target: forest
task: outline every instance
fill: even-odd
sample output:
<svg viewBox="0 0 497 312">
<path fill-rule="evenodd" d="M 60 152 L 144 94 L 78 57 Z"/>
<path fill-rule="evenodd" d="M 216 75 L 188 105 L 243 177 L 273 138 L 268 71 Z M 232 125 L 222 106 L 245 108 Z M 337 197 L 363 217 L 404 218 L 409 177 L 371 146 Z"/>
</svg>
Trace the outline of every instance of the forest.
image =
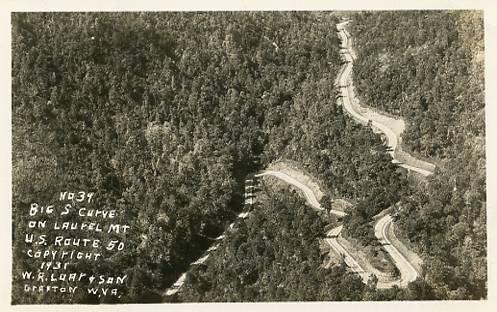
<svg viewBox="0 0 497 312">
<path fill-rule="evenodd" d="M 361 300 L 370 289 L 363 284 L 358 276 L 347 270 L 345 263 L 327 270 L 322 266 L 323 257 L 320 253 L 319 238 L 323 237 L 325 223 L 318 213 L 308 207 L 299 195 L 287 191 L 285 186 L 274 187 L 264 185 L 263 190 L 258 194 L 257 201 L 252 207 L 252 215 L 239 223 L 235 231 L 229 233 L 227 238 L 206 263 L 193 269 L 190 273 L 185 287 L 179 296 L 179 300 L 188 302 L 219 301 L 223 302 L 270 301 L 286 301 Z"/>
<path fill-rule="evenodd" d="M 335 26 L 340 19 L 329 12 L 148 12 L 144 13 L 16 13 L 12 15 L 12 58 L 13 280 L 12 303 L 17 304 L 42 303 L 129 303 L 162 302 L 161 292 L 172 284 L 208 247 L 212 237 L 219 235 L 243 208 L 244 178 L 277 160 L 286 159 L 299 162 L 323 184 L 327 196 L 322 205 L 329 208 L 333 198 L 347 198 L 356 207 L 345 220 L 346 232 L 372 245 L 374 237 L 370 217 L 400 201 L 403 208 L 398 217 L 399 231 L 426 256 L 426 277 L 406 290 L 374 291 L 374 285 L 364 285 L 343 265 L 323 270 L 315 239 L 324 234 L 325 223 L 295 195 L 264 189 L 266 199 L 209 260 L 209 265 L 193 271 L 179 300 L 188 301 L 333 300 L 377 300 L 439 298 L 479 299 L 486 296 L 484 128 L 481 48 L 481 38 L 475 37 L 479 15 L 432 12 L 382 13 L 360 13 L 353 15 L 352 31 L 359 57 L 353 71 L 357 90 L 367 104 L 406 118 L 409 124 L 404 140 L 410 151 L 425 157 L 435 157 L 441 170 L 426 183 L 413 184 L 406 171 L 393 165 L 380 136 L 349 119 L 337 103 L 334 82 L 342 64 Z M 85 295 L 24 294 L 20 272 L 35 267 L 23 252 L 28 209 L 31 202 L 52 202 L 63 189 L 81 189 L 96 192 L 94 207 L 112 207 L 124 212 L 118 217 L 131 226 L 131 233 L 122 238 L 127 248 L 99 262 L 79 262 L 76 269 L 95 273 L 126 274 L 130 277 L 120 299 Z M 416 52 L 444 54 L 426 62 L 424 72 L 437 69 L 452 78 L 432 83 L 429 78 L 443 75 L 436 72 L 421 76 L 420 64 L 429 60 Z M 400 90 L 383 86 L 395 75 Z M 441 42 L 434 35 L 447 39 L 447 46 L 435 47 L 431 41 Z M 390 66 L 379 64 L 387 56 Z M 295 259 L 308 259 L 304 267 Z M 419 27 L 426 32 L 408 32 Z"/>
<path fill-rule="evenodd" d="M 426 281 L 432 289 L 434 297 L 440 299 L 480 299 L 486 297 L 487 272 L 486 253 L 486 207 L 484 77 L 483 16 L 481 11 L 412 11 L 399 14 L 392 12 L 362 12 L 353 15 L 351 30 L 358 56 L 353 73 L 357 90 L 364 103 L 380 110 L 403 117 L 408 123 L 403 138 L 404 147 L 413 154 L 436 162 L 438 171 L 424 183 L 414 184 L 408 196 L 403 196 L 399 204 L 402 208 L 398 217 L 399 232 L 419 249 L 424 259 L 424 275 Z"/>
</svg>

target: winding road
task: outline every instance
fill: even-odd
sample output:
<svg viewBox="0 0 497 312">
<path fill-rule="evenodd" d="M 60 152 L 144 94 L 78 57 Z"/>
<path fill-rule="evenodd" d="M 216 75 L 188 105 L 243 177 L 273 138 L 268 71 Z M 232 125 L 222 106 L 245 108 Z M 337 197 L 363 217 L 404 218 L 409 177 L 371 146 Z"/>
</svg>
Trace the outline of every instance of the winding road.
<svg viewBox="0 0 497 312">
<path fill-rule="evenodd" d="M 398 159 L 397 152 L 399 145 L 399 139 L 392 128 L 384 124 L 374 120 L 369 119 L 356 110 L 352 104 L 353 101 L 358 101 L 356 100 L 352 86 L 352 78 L 351 76 L 354 58 L 356 58 L 351 45 L 350 35 L 344 27 L 350 22 L 348 21 L 337 24 L 337 29 L 342 41 L 342 46 L 341 53 L 346 62 L 343 69 L 340 74 L 338 80 L 339 86 L 341 91 L 343 106 L 348 113 L 356 120 L 360 123 L 366 125 L 370 122 L 372 127 L 382 132 L 386 137 L 387 141 L 387 145 L 390 149 L 389 153 L 392 157 L 392 162 L 408 170 L 416 172 L 424 176 L 427 176 L 433 174 L 433 170 L 427 170 L 416 166 L 415 164 L 403 163 Z M 410 156 L 411 160 L 416 158 Z"/>
<path fill-rule="evenodd" d="M 340 87 L 343 105 L 345 109 L 355 120 L 364 125 L 370 125 L 373 129 L 381 132 L 385 135 L 389 149 L 389 153 L 392 157 L 392 162 L 410 171 L 416 172 L 424 176 L 430 176 L 434 171 L 418 167 L 413 163 L 402 163 L 396 156 L 400 140 L 398 136 L 389 126 L 378 121 L 369 119 L 355 109 L 352 102 L 356 100 L 352 86 L 353 81 L 351 77 L 353 62 L 356 56 L 351 46 L 351 37 L 345 27 L 350 22 L 348 21 L 337 24 L 337 29 L 342 41 L 341 54 L 346 62 L 339 74 L 336 81 Z M 418 277 L 419 273 L 400 251 L 394 246 L 388 236 L 388 230 L 393 221 L 392 216 L 387 214 L 376 221 L 374 229 L 375 235 L 393 260 L 400 273 L 400 278 L 393 280 L 384 280 L 378 276 L 377 288 L 390 288 L 396 286 L 403 288 Z M 364 283 L 368 283 L 373 274 L 363 268 L 344 246 L 339 243 L 338 238 L 343 227 L 341 224 L 328 232 L 325 241 L 334 251 L 343 256 L 346 264 L 361 277 Z M 266 170 L 254 176 L 258 177 L 267 176 L 273 176 L 301 190 L 309 205 L 315 210 L 323 210 L 316 195 L 306 183 L 286 173 L 275 170 Z M 169 296 L 177 293 L 185 282 L 187 272 L 184 272 L 171 287 L 166 290 L 165 294 Z M 211 251 L 218 248 L 219 242 L 210 247 L 203 256 L 190 265 L 199 265 L 206 261 Z M 342 218 L 348 214 L 339 210 L 330 210 L 330 213 Z M 245 218 L 250 214 L 246 212 L 238 215 L 238 218 Z M 224 239 L 224 234 L 214 239 L 218 241 Z M 234 222 L 229 225 L 228 230 L 234 229 Z M 419 161 L 410 155 L 410 159 Z M 248 203 L 252 203 L 251 196 Z M 432 164 L 427 163 L 434 168 Z"/>
<path fill-rule="evenodd" d="M 279 171 L 267 170 L 254 176 L 259 177 L 269 175 L 273 176 L 290 184 L 298 188 L 303 192 L 308 203 L 311 207 L 317 210 L 325 210 L 321 206 L 318 200 L 316 195 L 309 186 L 288 174 Z M 336 215 L 340 217 L 347 215 L 345 212 L 338 210 L 330 210 L 329 212 Z"/>
<path fill-rule="evenodd" d="M 391 215 L 386 215 L 379 219 L 375 225 L 375 235 L 383 246 L 383 247 L 390 255 L 393 259 L 394 263 L 401 273 L 401 277 L 399 280 L 388 282 L 378 281 L 377 288 L 390 288 L 396 285 L 401 288 L 406 287 L 409 283 L 413 281 L 417 278 L 419 274 L 412 264 L 402 255 L 398 249 L 394 247 L 389 239 L 387 234 L 388 228 L 392 226 L 392 219 Z"/>
<path fill-rule="evenodd" d="M 392 225 L 392 218 L 389 214 L 378 220 L 375 225 L 375 235 L 393 260 L 400 273 L 400 278 L 393 280 L 385 280 L 382 276 L 378 276 L 377 288 L 390 288 L 394 286 L 403 287 L 407 287 L 408 283 L 413 281 L 417 278 L 419 274 L 412 264 L 405 258 L 399 250 L 392 245 L 387 233 L 388 227 Z M 363 283 L 367 284 L 371 277 L 374 273 L 365 269 L 359 263 L 344 246 L 341 245 L 337 238 L 340 235 L 343 225 L 334 228 L 328 232 L 325 241 L 335 252 L 344 257 L 345 263 L 356 273 L 361 277 Z M 279 179 L 300 189 L 305 196 L 308 204 L 313 208 L 317 210 L 323 210 L 319 203 L 316 195 L 309 186 L 288 174 L 279 171 L 267 170 L 261 173 L 256 175 L 256 177 L 267 176 L 272 176 Z M 341 217 L 348 215 L 342 211 L 331 210 L 332 213 Z"/>
<path fill-rule="evenodd" d="M 403 163 L 395 156 L 399 146 L 399 139 L 392 129 L 386 125 L 377 121 L 368 119 L 355 109 L 351 103 L 356 100 L 352 86 L 353 82 L 351 77 L 353 62 L 356 57 L 351 44 L 350 35 L 345 27 L 350 21 L 346 21 L 337 25 L 337 29 L 342 41 L 342 46 L 341 53 L 346 62 L 337 80 L 341 91 L 343 106 L 348 113 L 356 120 L 362 124 L 369 125 L 374 129 L 381 131 L 386 137 L 387 141 L 387 145 L 390 149 L 389 153 L 392 157 L 392 162 L 408 170 L 416 172 L 424 176 L 430 176 L 434 171 L 416 167 L 416 164 Z M 389 288 L 395 285 L 402 287 L 406 287 L 408 283 L 413 281 L 418 277 L 419 273 L 414 267 L 398 249 L 393 246 L 387 235 L 387 230 L 392 224 L 393 220 L 392 216 L 387 214 L 378 220 L 375 225 L 375 235 L 392 258 L 400 273 L 400 279 L 395 281 L 385 282 L 379 280 L 377 288 Z M 338 241 L 335 242 L 339 245 Z"/>
<path fill-rule="evenodd" d="M 337 79 L 341 91 L 343 106 L 345 109 L 355 120 L 364 125 L 369 125 L 375 130 L 382 132 L 386 136 L 387 145 L 390 149 L 389 153 L 392 157 L 392 162 L 406 169 L 420 174 L 426 176 L 433 174 L 433 170 L 429 170 L 418 167 L 413 163 L 402 163 L 396 156 L 399 146 L 399 139 L 394 130 L 387 125 L 377 121 L 369 119 L 355 109 L 351 101 L 356 101 L 352 85 L 353 82 L 351 77 L 353 62 L 356 57 L 351 45 L 350 35 L 345 27 L 350 21 L 346 21 L 337 25 L 337 29 L 342 41 L 342 46 L 341 53 L 346 62 Z M 379 276 L 377 286 L 379 288 L 390 288 L 394 286 L 405 287 L 419 276 L 419 272 L 414 267 L 406 258 L 392 243 L 388 237 L 388 228 L 392 226 L 393 220 L 392 216 L 388 214 L 378 219 L 375 225 L 375 235 L 393 260 L 400 273 L 400 278 L 392 281 L 382 280 Z M 324 240 L 339 254 L 343 256 L 346 264 L 355 272 L 360 275 L 364 283 L 368 282 L 373 272 L 367 272 L 342 245 L 338 242 L 337 238 L 342 230 L 342 225 L 328 232 L 328 238 Z M 302 182 L 282 172 L 270 170 L 267 170 L 256 176 L 271 175 L 288 183 L 298 188 L 303 192 L 308 203 L 314 208 L 321 211 L 322 209 L 316 196 L 310 188 Z M 342 217 L 347 214 L 341 211 L 333 210 L 330 212 Z M 431 164 L 424 162 L 431 168 L 435 167 Z M 410 156 L 411 159 L 421 162 L 413 157 Z"/>
</svg>

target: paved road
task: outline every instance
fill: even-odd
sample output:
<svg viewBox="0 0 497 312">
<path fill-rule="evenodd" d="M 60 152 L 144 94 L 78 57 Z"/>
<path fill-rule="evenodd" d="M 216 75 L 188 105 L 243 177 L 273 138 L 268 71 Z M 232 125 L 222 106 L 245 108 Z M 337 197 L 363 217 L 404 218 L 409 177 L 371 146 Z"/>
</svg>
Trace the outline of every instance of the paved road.
<svg viewBox="0 0 497 312">
<path fill-rule="evenodd" d="M 375 235 L 383 246 L 385 250 L 389 253 L 400 273 L 400 278 L 395 280 L 385 280 L 380 276 L 378 276 L 377 288 L 390 288 L 394 286 L 402 287 L 407 287 L 408 283 L 415 280 L 419 274 L 405 257 L 392 245 L 388 235 L 388 228 L 393 222 L 391 215 L 386 215 L 378 220 L 375 226 Z M 325 241 L 335 252 L 344 257 L 345 263 L 355 272 L 359 275 L 364 283 L 368 282 L 374 273 L 364 268 L 359 264 L 345 247 L 341 245 L 337 239 L 341 232 L 343 226 L 341 225 L 330 230 L 327 234 Z M 309 205 L 316 210 L 320 210 L 324 209 L 320 205 L 315 194 L 309 186 L 293 177 L 285 173 L 273 170 L 267 170 L 256 175 L 256 177 L 267 176 L 273 176 L 300 189 L 305 196 Z M 336 214 L 342 217 L 348 215 L 342 211 L 332 210 L 332 213 Z"/>
<path fill-rule="evenodd" d="M 325 210 L 321 206 L 317 198 L 316 194 L 312 191 L 310 187 L 293 177 L 285 173 L 277 171 L 270 170 L 266 170 L 261 173 L 256 175 L 256 177 L 264 176 L 266 175 L 270 175 L 275 177 L 286 182 L 287 183 L 292 185 L 300 189 L 304 194 L 307 201 L 310 206 L 317 210 Z M 343 218 L 347 214 L 343 211 L 337 210 L 333 210 L 333 209 L 329 212 Z"/>
<path fill-rule="evenodd" d="M 395 281 L 380 284 L 379 281 L 377 287 L 380 288 L 388 288 L 392 287 L 396 285 L 400 287 L 407 287 L 408 283 L 414 281 L 418 277 L 418 273 L 411 263 L 400 253 L 398 249 L 394 247 L 388 237 L 388 230 L 392 225 L 393 220 L 391 215 L 385 215 L 377 221 L 374 228 L 375 234 L 379 241 L 383 246 L 383 247 L 391 256 L 396 266 L 400 272 L 400 279 Z"/>
<path fill-rule="evenodd" d="M 337 238 L 340 234 L 343 227 L 343 224 L 334 228 L 327 233 L 327 237 L 325 241 L 335 252 L 344 257 L 345 262 L 351 269 L 353 271 L 359 275 L 365 285 L 369 281 L 372 275 L 371 273 L 366 271 L 354 258 L 338 241 Z"/>
<path fill-rule="evenodd" d="M 375 235 L 384 246 L 385 249 L 393 259 L 400 272 L 401 276 L 399 280 L 387 282 L 378 281 L 377 288 L 389 288 L 395 285 L 402 287 L 406 287 L 408 283 L 416 279 L 419 274 L 403 255 L 393 246 L 388 238 L 387 232 L 388 228 L 392 223 L 392 219 L 390 215 L 386 215 L 378 220 L 375 226 Z M 343 43 L 342 54 L 347 62 L 341 71 L 338 80 L 342 93 L 344 107 L 353 118 L 366 125 L 370 121 L 353 108 L 351 101 L 354 97 L 351 85 L 352 81 L 351 79 L 352 65 L 355 55 L 350 46 L 350 35 L 344 27 L 349 22 L 344 22 L 336 25 Z M 372 273 L 365 271 L 362 267 L 344 247 L 338 242 L 337 238 L 342 230 L 342 225 L 328 232 L 328 238 L 324 240 L 339 254 L 343 256 L 346 263 L 353 271 L 359 274 L 365 284 L 370 278 Z M 268 175 L 276 177 L 300 189 L 304 194 L 307 201 L 312 208 L 319 210 L 323 210 L 316 196 L 310 187 L 291 176 L 282 172 L 270 170 L 267 170 L 255 176 L 258 177 Z M 425 176 L 434 173 L 408 164 L 403 164 L 395 158 L 395 153 L 398 143 L 398 139 L 394 132 L 387 126 L 372 120 L 372 126 L 380 130 L 386 135 L 388 144 L 392 151 L 388 153 L 393 157 L 393 162 L 409 170 L 415 171 Z M 177 281 L 170 288 L 166 290 L 166 295 L 172 295 L 179 291 L 183 284 L 186 278 L 186 273 L 183 273 Z M 219 244 L 216 244 L 208 249 L 206 254 L 190 265 L 196 265 L 204 263 L 209 258 L 209 252 L 218 248 Z M 330 213 L 343 217 L 347 213 L 337 210 L 331 210 Z M 246 218 L 249 213 L 239 213 L 238 218 Z M 222 240 L 225 235 L 221 235 L 215 240 Z M 234 229 L 234 223 L 229 225 L 229 229 Z"/>
<path fill-rule="evenodd" d="M 343 71 L 341 71 L 340 76 L 338 80 L 342 95 L 344 109 L 355 119 L 366 126 L 370 120 L 354 109 L 352 102 L 355 98 L 352 87 L 352 81 L 351 76 L 353 63 L 355 56 L 351 47 L 350 34 L 346 31 L 345 26 L 349 22 L 344 22 L 336 25 L 342 40 L 342 47 L 341 52 L 346 62 Z M 433 174 L 433 172 L 425 169 L 419 168 L 411 164 L 405 164 L 396 159 L 395 152 L 398 146 L 399 140 L 393 130 L 386 125 L 373 120 L 371 122 L 371 126 L 383 132 L 387 139 L 387 144 L 391 150 L 389 153 L 393 158 L 393 162 L 406 169 L 422 174 L 423 176 L 427 176 Z"/>
<path fill-rule="evenodd" d="M 379 281 L 377 287 L 380 288 L 389 288 L 395 285 L 402 287 L 406 287 L 409 282 L 413 281 L 417 278 L 418 273 L 405 257 L 400 253 L 398 249 L 393 246 L 387 235 L 387 230 L 393 221 L 391 215 L 386 215 L 378 220 L 375 226 L 375 235 L 384 246 L 385 250 L 389 253 L 400 272 L 400 279 L 398 280 L 384 283 Z M 349 22 L 344 22 L 336 25 L 343 44 L 342 54 L 347 62 L 338 80 L 342 93 L 344 107 L 353 118 L 364 124 L 368 124 L 369 120 L 354 109 L 351 102 L 354 98 L 351 75 L 352 69 L 352 64 L 355 57 L 351 48 L 350 35 L 344 27 Z M 419 173 L 425 176 L 431 175 L 433 172 L 408 164 L 404 164 L 395 158 L 395 151 L 398 145 L 398 139 L 394 132 L 387 126 L 372 120 L 371 125 L 384 133 L 387 139 L 388 145 L 391 149 L 390 155 L 392 156 L 394 162 L 405 168 Z"/>
<path fill-rule="evenodd" d="M 366 272 L 347 250 L 336 240 L 343 227 L 342 225 L 334 228 L 328 232 L 325 241 L 335 252 L 344 257 L 344 261 L 351 269 L 353 271 L 360 275 L 360 276 L 365 284 L 369 281 L 371 274 L 370 272 Z M 267 170 L 255 175 L 256 177 L 267 176 L 273 176 L 281 180 L 298 188 L 303 192 L 308 203 L 311 207 L 317 210 L 323 210 L 318 200 L 316 195 L 308 185 L 285 173 L 273 170 Z M 342 217 L 348 215 L 345 212 L 337 210 L 332 210 L 329 212 Z"/>
</svg>

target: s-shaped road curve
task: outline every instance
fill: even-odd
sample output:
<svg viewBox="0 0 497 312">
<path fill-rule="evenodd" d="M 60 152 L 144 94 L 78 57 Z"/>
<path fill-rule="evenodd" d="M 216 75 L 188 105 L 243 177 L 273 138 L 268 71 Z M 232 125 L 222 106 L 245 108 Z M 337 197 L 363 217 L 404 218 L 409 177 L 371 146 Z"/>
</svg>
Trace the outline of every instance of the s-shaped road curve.
<svg viewBox="0 0 497 312">
<path fill-rule="evenodd" d="M 399 287 L 406 287 L 408 283 L 413 281 L 417 278 L 418 274 L 416 270 L 409 262 L 391 243 L 386 234 L 388 228 L 392 223 L 392 219 L 389 214 L 379 220 L 375 226 L 375 235 L 384 246 L 385 250 L 389 253 L 400 272 L 400 278 L 392 281 L 385 281 L 378 277 L 377 288 L 390 288 L 396 285 Z M 337 238 L 340 234 L 342 226 L 338 226 L 327 233 L 328 238 L 325 239 L 326 243 L 336 252 L 344 257 L 345 263 L 356 273 L 361 277 L 363 282 L 367 283 L 373 274 L 364 269 L 352 255 L 338 242 Z M 319 203 L 316 195 L 309 186 L 288 174 L 279 171 L 271 170 L 267 170 L 255 175 L 256 177 L 267 176 L 272 176 L 277 178 L 300 189 L 303 193 L 309 205 L 316 210 L 323 210 Z M 329 212 L 341 217 L 348 215 L 342 211 L 336 210 L 332 210 Z"/>
<path fill-rule="evenodd" d="M 410 262 L 401 254 L 399 250 L 392 245 L 388 237 L 387 232 L 393 221 L 391 215 L 386 215 L 378 220 L 375 226 L 375 235 L 384 246 L 385 250 L 389 253 L 400 272 L 401 277 L 397 280 L 391 281 L 378 281 L 377 288 L 390 288 L 396 285 L 400 287 L 407 287 L 408 284 L 416 279 L 419 274 Z M 355 110 L 351 104 L 351 100 L 354 96 L 351 86 L 352 80 L 351 81 L 352 63 L 356 56 L 350 46 L 350 35 L 344 27 L 349 21 L 337 24 L 337 29 L 342 39 L 342 54 L 347 61 L 337 80 L 341 88 L 344 107 L 351 116 L 361 123 L 366 125 L 371 121 Z M 360 275 L 364 283 L 368 282 L 372 274 L 366 271 L 338 241 L 337 238 L 342 230 L 342 226 L 338 226 L 327 233 L 329 237 L 325 240 L 337 253 L 343 256 L 346 263 L 353 271 Z M 295 178 L 285 173 L 271 170 L 267 170 L 256 175 L 256 177 L 271 175 L 292 185 L 300 189 L 303 193 L 309 205 L 317 210 L 323 210 L 319 203 L 315 194 L 309 186 Z M 425 176 L 431 175 L 433 172 L 411 165 L 402 163 L 395 157 L 395 153 L 398 143 L 398 139 L 394 132 L 387 126 L 372 120 L 371 125 L 385 134 L 388 144 L 391 148 L 390 154 L 394 160 L 391 161 L 402 167 L 419 173 Z M 176 293 L 183 284 L 187 275 L 185 272 L 167 292 L 168 296 Z M 331 213 L 341 217 L 346 216 L 345 212 L 337 210 L 330 210 Z M 207 259 L 208 255 L 198 260 L 191 264 L 197 264 L 202 263 Z M 215 249 L 217 245 L 210 248 Z M 229 226 L 232 228 L 233 224 Z"/>
<path fill-rule="evenodd" d="M 342 48 L 341 52 L 346 61 L 343 69 L 339 75 L 338 80 L 341 90 L 344 108 L 352 117 L 362 124 L 367 125 L 371 122 L 371 126 L 379 130 L 384 133 L 387 139 L 387 145 L 392 149 L 389 153 L 392 157 L 392 162 L 397 164 L 402 167 L 420 174 L 426 176 L 433 174 L 433 172 L 422 168 L 417 167 L 413 164 L 406 164 L 399 161 L 395 156 L 399 140 L 394 131 L 386 125 L 373 120 L 373 122 L 355 110 L 351 103 L 354 98 L 351 75 L 353 62 L 355 55 L 351 47 L 350 35 L 344 26 L 348 23 L 348 21 L 337 24 L 337 29 L 342 40 Z M 387 214 L 376 222 L 375 227 L 375 235 L 392 258 L 400 273 L 400 278 L 393 281 L 384 281 L 378 280 L 377 288 L 390 288 L 394 286 L 405 287 L 417 278 L 419 274 L 415 268 L 397 248 L 393 246 L 387 234 L 387 230 L 392 224 L 393 220 L 391 216 Z M 342 245 L 338 242 L 337 237 L 341 231 L 341 226 L 331 230 L 328 234 L 329 238 L 325 240 L 336 252 L 344 256 L 346 264 L 354 271 L 359 274 L 365 284 L 369 280 L 370 276 Z M 302 190 L 309 204 L 314 208 L 319 210 L 323 209 L 310 187 L 290 176 L 284 173 L 277 171 L 267 170 L 256 176 L 272 175 Z M 347 215 L 341 211 L 333 210 L 329 212 L 342 216 Z"/>
<path fill-rule="evenodd" d="M 353 93 L 351 76 L 353 63 L 355 56 L 352 49 L 350 40 L 350 35 L 345 28 L 349 21 L 337 24 L 337 29 L 342 40 L 342 48 L 341 52 L 346 61 L 344 68 L 341 72 L 338 80 L 342 95 L 344 109 L 355 119 L 362 124 L 369 124 L 370 120 L 365 117 L 354 109 L 352 102 L 355 98 Z M 392 226 L 393 219 L 390 215 L 386 215 L 379 219 L 375 225 L 375 235 L 384 246 L 385 250 L 389 253 L 400 272 L 401 276 L 400 280 L 387 283 L 378 283 L 378 288 L 388 288 L 397 285 L 400 287 L 406 287 L 408 283 L 415 280 L 419 274 L 413 266 L 391 243 L 387 236 L 387 231 L 388 227 Z M 417 167 L 413 164 L 402 164 L 396 157 L 395 152 L 397 149 L 399 140 L 394 131 L 386 125 L 373 120 L 370 125 L 384 133 L 387 139 L 388 145 L 391 149 L 389 153 L 392 157 L 392 162 L 409 170 L 414 171 L 424 176 L 432 175 L 434 172 Z"/>
<path fill-rule="evenodd" d="M 397 151 L 399 139 L 392 129 L 386 125 L 369 119 L 364 116 L 353 107 L 352 102 L 355 98 L 352 86 L 352 81 L 351 76 L 354 58 L 355 59 L 349 38 L 350 38 L 350 34 L 346 31 L 345 26 L 349 21 L 337 24 L 337 29 L 342 40 L 342 46 L 341 53 L 346 62 L 343 69 L 340 74 L 338 80 L 342 95 L 343 105 L 345 109 L 354 119 L 363 124 L 366 125 L 371 121 L 371 126 L 379 130 L 384 133 L 387 139 L 387 145 L 392 149 L 389 153 L 393 158 L 392 162 L 397 164 L 402 167 L 420 174 L 426 176 L 433 174 L 433 172 L 428 170 L 417 167 L 413 164 L 402 163 L 399 159 L 396 158 L 395 151 Z"/>
</svg>

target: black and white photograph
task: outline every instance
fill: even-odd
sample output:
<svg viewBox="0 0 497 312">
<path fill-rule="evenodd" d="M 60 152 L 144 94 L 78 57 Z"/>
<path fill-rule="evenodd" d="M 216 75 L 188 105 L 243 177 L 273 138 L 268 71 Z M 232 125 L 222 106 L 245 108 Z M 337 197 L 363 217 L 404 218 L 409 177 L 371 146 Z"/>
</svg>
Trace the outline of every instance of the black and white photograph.
<svg viewBox="0 0 497 312">
<path fill-rule="evenodd" d="M 10 149 L 10 186 L 9 235 L 9 306 L 98 305 L 161 304 L 165 307 L 191 303 L 351 302 L 488 301 L 489 295 L 489 271 L 487 200 L 487 146 L 486 91 L 496 82 L 486 81 L 486 13 L 482 8 L 328 9 L 150 10 L 14 10 L 10 11 L 10 101 Z"/>
</svg>

